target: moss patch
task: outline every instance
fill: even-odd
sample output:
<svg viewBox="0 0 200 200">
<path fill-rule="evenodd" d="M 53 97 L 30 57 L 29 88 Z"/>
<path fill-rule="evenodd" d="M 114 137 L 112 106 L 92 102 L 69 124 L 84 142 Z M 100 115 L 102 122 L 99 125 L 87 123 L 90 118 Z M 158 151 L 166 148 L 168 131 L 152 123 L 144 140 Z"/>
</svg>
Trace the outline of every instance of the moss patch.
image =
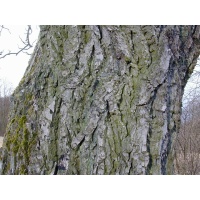
<svg viewBox="0 0 200 200">
<path fill-rule="evenodd" d="M 86 45 L 90 40 L 91 36 L 91 33 L 88 31 L 85 32 L 85 36 L 84 39 Z"/>
<path fill-rule="evenodd" d="M 27 120 L 26 116 L 22 116 L 18 118 L 15 118 L 11 120 L 10 125 L 14 123 L 12 129 L 9 127 L 8 126 L 9 131 L 6 134 L 6 139 L 5 144 L 8 152 L 11 152 L 11 156 L 12 154 L 14 157 L 15 162 L 21 163 L 20 168 L 18 171 L 19 174 L 26 174 L 28 170 L 27 171 L 27 167 L 29 163 L 31 152 L 32 149 L 35 144 L 36 146 L 36 143 L 37 133 L 30 133 L 27 128 L 26 125 Z M 4 170 L 4 171 L 8 172 L 8 170 L 10 170 L 8 164 Z M 14 134 L 12 131 L 13 128 L 15 127 Z"/>
</svg>

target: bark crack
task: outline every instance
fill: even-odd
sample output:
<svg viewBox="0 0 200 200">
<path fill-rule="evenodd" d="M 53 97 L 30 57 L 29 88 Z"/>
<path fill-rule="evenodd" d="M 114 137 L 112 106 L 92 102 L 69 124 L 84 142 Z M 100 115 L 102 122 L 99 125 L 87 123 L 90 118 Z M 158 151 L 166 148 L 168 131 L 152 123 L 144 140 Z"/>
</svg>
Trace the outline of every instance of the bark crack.
<svg viewBox="0 0 200 200">
<path fill-rule="evenodd" d="M 100 36 L 99 40 L 101 45 L 102 41 L 102 29 L 100 25 L 96 26 L 98 27 L 100 35 Z"/>
</svg>

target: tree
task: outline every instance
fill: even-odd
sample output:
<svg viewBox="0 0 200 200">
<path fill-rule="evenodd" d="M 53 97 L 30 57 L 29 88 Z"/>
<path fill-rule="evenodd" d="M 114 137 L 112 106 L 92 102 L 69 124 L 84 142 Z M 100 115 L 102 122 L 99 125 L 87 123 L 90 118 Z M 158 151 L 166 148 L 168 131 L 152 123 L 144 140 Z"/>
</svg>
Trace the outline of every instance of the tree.
<svg viewBox="0 0 200 200">
<path fill-rule="evenodd" d="M 5 132 L 6 132 L 6 128 L 8 120 L 8 116 L 10 107 L 10 96 L 12 92 L 12 88 L 8 82 L 4 80 L 0 80 L 0 117 L 1 115 L 0 122 L 0 136 L 4 136 Z"/>
<path fill-rule="evenodd" d="M 195 69 L 198 69 L 194 71 L 191 77 L 188 82 L 191 86 L 184 92 L 183 103 L 182 113 L 181 120 L 181 125 L 180 130 L 177 135 L 175 141 L 175 173 L 178 174 L 189 174 L 191 175 L 200 174 L 200 132 L 199 134 L 200 122 L 199 118 L 200 112 L 200 100 L 199 102 L 200 95 L 200 91 L 199 90 L 200 86 L 199 77 L 200 79 L 198 66 L 199 68 L 199 66 L 198 63 Z"/>
<path fill-rule="evenodd" d="M 199 132 L 200 124 L 199 116 L 200 110 L 199 111 L 200 102 L 193 99 L 184 110 L 182 116 L 182 121 L 180 130 L 175 141 L 176 141 L 175 146 L 175 170 L 177 174 L 187 174 L 191 175 L 200 174 L 200 136 Z"/>
<path fill-rule="evenodd" d="M 13 96 L 9 123 L 4 141 L 2 174 L 173 174 L 173 142 L 180 125 L 181 103 L 184 87 L 195 65 L 200 52 L 200 26 L 41 26 L 40 37 L 25 74 Z"/>
</svg>

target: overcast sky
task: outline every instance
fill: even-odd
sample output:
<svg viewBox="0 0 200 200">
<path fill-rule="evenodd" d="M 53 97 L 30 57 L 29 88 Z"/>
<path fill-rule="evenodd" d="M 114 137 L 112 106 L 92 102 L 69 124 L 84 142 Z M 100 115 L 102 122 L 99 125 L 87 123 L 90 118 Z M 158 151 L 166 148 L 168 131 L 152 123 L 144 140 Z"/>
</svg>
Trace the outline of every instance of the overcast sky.
<svg viewBox="0 0 200 200">
<path fill-rule="evenodd" d="M 0 59 L 0 80 L 4 79 L 8 82 L 12 84 L 13 88 L 17 87 L 18 84 L 23 76 L 26 69 L 27 68 L 30 57 L 29 55 L 22 53 L 21 53 L 16 56 L 17 55 L 10 55 L 2 59 Z M 4 50 L 5 52 L 12 51 L 10 52 L 15 52 L 19 51 L 19 50 L 18 46 L 23 48 L 23 44 L 20 39 L 19 36 L 23 39 L 25 39 L 26 35 L 25 36 L 26 30 L 26 25 L 22 26 L 21 24 L 20 26 L 14 25 L 3 25 L 8 28 L 9 28 L 9 31 L 5 30 L 2 31 L 0 38 L 0 51 Z M 33 32 L 30 36 L 31 41 L 34 42 L 38 37 L 39 31 L 39 27 L 35 25 L 32 26 Z M 35 49 L 33 48 L 28 52 L 30 53 Z"/>
</svg>

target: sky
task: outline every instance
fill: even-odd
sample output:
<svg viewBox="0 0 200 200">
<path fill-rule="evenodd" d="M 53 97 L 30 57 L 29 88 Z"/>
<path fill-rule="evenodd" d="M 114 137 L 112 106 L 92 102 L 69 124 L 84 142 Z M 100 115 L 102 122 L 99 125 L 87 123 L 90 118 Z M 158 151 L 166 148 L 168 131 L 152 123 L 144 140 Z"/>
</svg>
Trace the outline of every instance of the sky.
<svg viewBox="0 0 200 200">
<path fill-rule="evenodd" d="M 6 57 L 2 59 L 0 59 L 0 80 L 4 80 L 10 84 L 12 85 L 13 89 L 17 87 L 18 84 L 23 76 L 26 69 L 28 65 L 28 62 L 30 58 L 30 56 L 24 53 L 21 53 L 16 56 L 17 55 L 9 55 Z M 4 50 L 5 52 L 12 51 L 10 52 L 15 52 L 19 51 L 19 50 L 18 46 L 23 48 L 23 44 L 20 39 L 20 37 L 25 40 L 26 34 L 25 36 L 27 26 L 25 25 L 18 25 L 20 26 L 14 25 L 3 25 L 9 29 L 9 31 L 4 29 L 1 33 L 0 38 L 0 51 Z M 35 45 L 38 37 L 39 31 L 39 27 L 35 25 L 31 26 L 33 30 L 32 34 L 30 36 L 30 41 L 33 42 L 35 41 L 34 45 Z M 29 50 L 29 53 L 33 53 L 34 47 Z"/>
</svg>

